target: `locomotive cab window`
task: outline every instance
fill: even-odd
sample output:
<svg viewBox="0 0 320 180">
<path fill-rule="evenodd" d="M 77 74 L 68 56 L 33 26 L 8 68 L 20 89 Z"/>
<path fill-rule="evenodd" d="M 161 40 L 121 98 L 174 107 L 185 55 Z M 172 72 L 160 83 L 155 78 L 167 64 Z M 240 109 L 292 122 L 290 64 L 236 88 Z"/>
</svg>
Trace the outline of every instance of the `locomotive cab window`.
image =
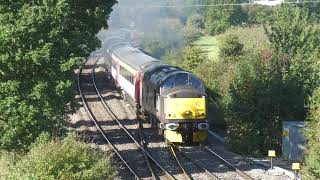
<svg viewBox="0 0 320 180">
<path fill-rule="evenodd" d="M 201 81 L 202 80 L 200 80 L 191 74 L 184 73 L 180 73 L 166 79 L 162 86 L 164 89 L 168 89 L 180 86 L 190 86 L 196 89 L 203 89 L 203 85 Z"/>
</svg>

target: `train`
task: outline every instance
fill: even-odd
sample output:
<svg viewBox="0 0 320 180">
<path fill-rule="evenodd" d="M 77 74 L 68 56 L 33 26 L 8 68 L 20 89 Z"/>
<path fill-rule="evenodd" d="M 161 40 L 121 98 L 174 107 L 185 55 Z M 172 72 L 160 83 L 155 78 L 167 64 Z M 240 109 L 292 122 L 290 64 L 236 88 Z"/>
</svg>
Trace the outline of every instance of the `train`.
<svg viewBox="0 0 320 180">
<path fill-rule="evenodd" d="M 130 43 L 131 34 L 129 30 L 123 29 L 110 33 L 102 43 L 104 64 L 109 72 L 110 76 L 120 91 L 123 98 L 135 108 L 136 113 L 140 116 L 144 117 L 155 127 L 159 134 L 164 136 L 165 140 L 172 143 L 199 143 L 205 141 L 208 136 L 209 125 L 207 121 L 207 101 L 206 103 L 207 96 L 203 82 L 193 74 L 178 67 L 167 64 L 160 60 L 152 57 L 134 47 Z"/>
</svg>

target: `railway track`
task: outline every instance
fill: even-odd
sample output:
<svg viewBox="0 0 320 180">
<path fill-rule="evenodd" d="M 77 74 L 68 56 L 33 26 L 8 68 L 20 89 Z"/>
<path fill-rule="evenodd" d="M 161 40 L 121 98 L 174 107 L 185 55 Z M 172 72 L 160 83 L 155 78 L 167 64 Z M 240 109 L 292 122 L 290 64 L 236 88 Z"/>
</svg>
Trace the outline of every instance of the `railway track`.
<svg viewBox="0 0 320 180">
<path fill-rule="evenodd" d="M 175 146 L 176 149 L 181 153 L 189 160 L 196 164 L 197 164 L 197 166 L 205 170 L 207 175 L 210 179 L 241 179 L 250 180 L 254 179 L 244 172 L 237 168 L 237 167 L 221 156 L 218 153 L 211 149 L 205 146 L 203 147 L 198 147 L 194 146 L 190 147 Z"/>
<path fill-rule="evenodd" d="M 185 159 L 195 165 L 200 170 L 205 172 L 207 180 L 208 179 L 219 180 L 221 179 L 209 170 L 208 169 L 205 164 L 199 161 L 198 161 L 188 154 L 189 153 L 184 152 L 182 148 L 176 145 L 171 143 L 169 147 L 173 149 L 173 151 L 176 150 L 178 151 L 174 151 L 180 153 Z M 178 158 L 177 161 L 180 161 Z M 182 165 L 182 163 L 178 163 L 180 164 Z M 189 177 L 192 179 L 190 176 Z"/>
<path fill-rule="evenodd" d="M 181 179 L 174 176 L 156 160 L 148 150 L 147 142 L 144 138 L 144 133 L 143 126 L 138 118 L 135 119 L 138 127 L 138 133 L 134 133 L 130 132 L 113 111 L 108 101 L 108 97 L 103 97 L 98 88 L 95 75 L 96 62 L 92 65 L 83 65 L 91 68 L 89 73 L 86 68 L 87 73 L 83 73 L 81 68 L 78 77 L 78 90 L 83 103 L 83 105 L 91 120 L 92 120 L 103 137 L 107 142 L 109 146 L 119 158 L 135 179 L 159 179 L 160 176 L 166 179 Z M 207 179 L 253 179 L 226 160 L 211 149 L 207 147 L 192 147 L 197 152 L 201 149 L 202 153 L 207 152 L 207 160 L 212 161 L 214 159 L 223 164 L 230 169 L 232 173 L 228 172 L 228 176 L 219 176 L 213 168 L 207 168 L 214 166 L 203 159 L 195 158 L 194 153 L 186 152 L 186 147 L 182 147 L 172 144 L 167 147 L 178 167 L 183 173 L 183 179 L 199 179 L 192 176 L 193 172 L 187 170 L 189 165 L 190 170 L 190 163 L 193 164 L 192 168 L 196 168 L 205 174 Z M 100 117 L 107 116 L 111 118 L 113 123 L 108 124 L 111 126 L 118 126 L 121 133 L 117 133 L 105 131 L 100 123 L 103 119 L 99 118 Z M 137 148 L 133 151 L 130 151 L 131 157 L 128 156 L 123 149 L 119 147 L 119 140 L 126 142 L 129 142 Z M 102 116 L 96 114 L 95 107 L 88 101 L 95 95 L 94 99 L 99 101 L 101 111 L 99 113 L 103 114 Z M 215 166 L 222 166 L 216 163 L 215 163 Z M 187 165 L 186 161 L 191 162 Z M 85 88 L 87 92 L 83 90 Z"/>
<path fill-rule="evenodd" d="M 103 137 L 108 143 L 109 146 L 115 153 L 119 158 L 134 177 L 136 179 L 144 179 L 146 178 L 157 179 L 156 174 L 151 166 L 151 162 L 155 168 L 157 168 L 165 174 L 166 179 L 174 179 L 172 175 L 165 170 L 146 150 L 144 146 L 139 143 L 120 122 L 119 120 L 108 105 L 104 100 L 97 87 L 95 80 L 95 65 L 88 65 L 92 67 L 90 71 L 91 76 L 89 78 L 89 73 L 84 74 L 81 68 L 78 77 L 78 90 L 84 106 L 91 120 L 92 120 Z M 99 111 L 103 114 L 102 117 L 107 116 L 111 117 L 114 123 L 110 123 L 111 126 L 119 125 L 121 133 L 120 132 L 116 133 L 113 132 L 109 133 L 102 128 L 101 121 L 105 121 L 96 117 L 101 116 L 96 114 L 98 112 L 94 111 L 95 107 L 88 101 L 93 96 L 92 92 L 95 92 L 95 98 L 100 100 L 100 106 L 103 106 L 104 112 Z M 125 153 L 125 150 L 121 150 L 121 147 L 119 147 L 119 140 L 121 139 L 126 142 L 130 141 L 136 146 L 136 150 L 134 152 L 130 151 L 131 157 L 127 157 L 129 153 Z M 140 135 L 140 142 L 144 142 L 142 134 Z M 87 92 L 83 91 L 85 88 Z"/>
<path fill-rule="evenodd" d="M 235 172 L 242 177 L 247 180 L 251 180 L 255 179 L 253 178 L 246 173 L 242 171 L 226 159 L 219 155 L 218 153 L 206 146 L 202 147 L 202 148 L 214 157 L 220 161 L 228 166 L 231 170 Z"/>
</svg>

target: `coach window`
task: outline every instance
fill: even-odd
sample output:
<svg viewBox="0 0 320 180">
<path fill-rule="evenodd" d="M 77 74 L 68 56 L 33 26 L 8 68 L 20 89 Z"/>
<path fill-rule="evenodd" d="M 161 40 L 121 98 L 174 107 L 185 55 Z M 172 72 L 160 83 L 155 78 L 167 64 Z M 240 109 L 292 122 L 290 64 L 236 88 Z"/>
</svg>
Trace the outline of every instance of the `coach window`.
<svg viewBox="0 0 320 180">
<path fill-rule="evenodd" d="M 127 80 L 132 84 L 134 84 L 133 78 L 133 74 L 126 69 L 124 67 L 120 66 L 120 74 Z"/>
</svg>

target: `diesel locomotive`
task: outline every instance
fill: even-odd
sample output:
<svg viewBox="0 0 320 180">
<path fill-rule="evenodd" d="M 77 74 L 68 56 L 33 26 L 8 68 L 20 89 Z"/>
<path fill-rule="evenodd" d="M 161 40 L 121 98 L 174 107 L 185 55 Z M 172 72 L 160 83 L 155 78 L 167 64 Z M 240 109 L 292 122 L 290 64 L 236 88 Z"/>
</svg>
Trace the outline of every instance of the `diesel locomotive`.
<svg viewBox="0 0 320 180">
<path fill-rule="evenodd" d="M 159 60 L 154 58 L 131 46 L 130 41 L 130 32 L 122 29 L 112 33 L 104 40 L 102 44 L 104 55 L 104 61 L 107 69 L 110 73 L 115 83 L 120 90 L 123 97 L 126 100 L 134 107 L 137 113 L 146 117 L 156 127 L 160 134 L 164 135 L 165 139 L 170 142 L 184 143 L 201 142 L 207 139 L 209 125 L 207 121 L 206 98 L 207 96 L 203 82 L 191 73 L 183 70 L 183 69 L 166 64 Z"/>
</svg>

